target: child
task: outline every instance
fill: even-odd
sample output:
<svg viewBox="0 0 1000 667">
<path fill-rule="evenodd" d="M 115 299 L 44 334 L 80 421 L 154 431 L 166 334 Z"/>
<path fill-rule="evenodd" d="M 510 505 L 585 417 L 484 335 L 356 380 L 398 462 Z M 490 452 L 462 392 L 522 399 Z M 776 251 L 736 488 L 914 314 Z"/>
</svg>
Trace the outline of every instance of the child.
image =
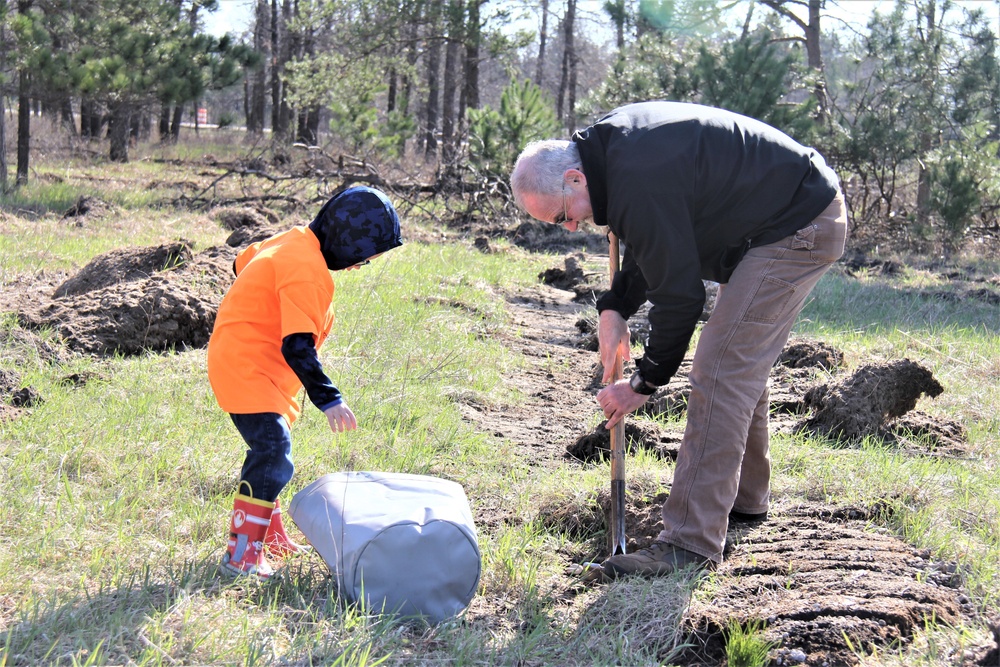
<svg viewBox="0 0 1000 667">
<path fill-rule="evenodd" d="M 357 424 L 354 414 L 323 370 L 316 352 L 332 329 L 334 282 L 329 271 L 350 270 L 368 263 L 371 259 L 402 244 L 398 214 L 383 192 L 363 186 L 348 189 L 329 200 L 309 226 L 298 226 L 245 248 L 234 261 L 235 281 L 221 303 L 208 347 L 208 375 L 219 406 L 229 414 L 248 447 L 235 499 L 223 568 L 230 573 L 268 578 L 273 572 L 264 552 L 280 557 L 303 549 L 289 540 L 282 525 L 278 496 L 294 472 L 289 428 L 301 411 L 295 397 L 303 385 L 311 402 L 326 415 L 332 432 L 355 430 Z"/>
</svg>

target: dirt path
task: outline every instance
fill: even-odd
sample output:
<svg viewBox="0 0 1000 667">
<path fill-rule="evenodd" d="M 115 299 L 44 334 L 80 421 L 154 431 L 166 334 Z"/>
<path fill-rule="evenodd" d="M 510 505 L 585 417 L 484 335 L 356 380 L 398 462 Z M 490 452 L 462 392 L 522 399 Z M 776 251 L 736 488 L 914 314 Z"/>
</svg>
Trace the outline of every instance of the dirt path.
<svg viewBox="0 0 1000 667">
<path fill-rule="evenodd" d="M 580 347 L 583 338 L 575 323 L 586 314 L 586 307 L 573 301 L 574 293 L 540 285 L 506 297 L 513 326 L 500 336 L 503 343 L 525 357 L 528 363 L 516 373 L 504 378 L 509 387 L 524 396 L 524 402 L 518 405 L 494 407 L 462 405 L 464 416 L 477 424 L 479 429 L 514 442 L 525 449 L 525 456 L 536 465 L 557 467 L 565 465 L 566 444 L 578 437 L 586 428 L 586 422 L 596 406 L 593 396 L 600 386 L 587 380 L 595 376 L 598 364 L 596 355 Z"/>
</svg>

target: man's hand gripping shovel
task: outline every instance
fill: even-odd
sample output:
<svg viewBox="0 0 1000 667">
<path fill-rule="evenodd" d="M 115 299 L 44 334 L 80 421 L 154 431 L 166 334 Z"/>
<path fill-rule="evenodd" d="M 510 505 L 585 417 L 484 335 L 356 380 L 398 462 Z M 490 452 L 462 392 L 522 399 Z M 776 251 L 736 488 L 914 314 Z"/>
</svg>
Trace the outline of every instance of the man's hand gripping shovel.
<svg viewBox="0 0 1000 667">
<path fill-rule="evenodd" d="M 611 523 L 610 544 L 611 556 L 624 554 L 626 546 L 625 525 L 625 479 L 624 475 L 625 433 L 624 418 L 612 427 L 610 436 L 611 452 Z M 601 563 L 587 562 L 572 568 L 572 572 L 579 575 L 587 582 L 596 582 L 604 579 L 604 571 Z M 620 253 L 619 242 L 614 233 L 609 233 L 609 274 L 612 285 L 620 267 Z M 623 355 L 619 346 L 616 352 L 610 380 L 611 385 L 623 378 Z"/>
</svg>

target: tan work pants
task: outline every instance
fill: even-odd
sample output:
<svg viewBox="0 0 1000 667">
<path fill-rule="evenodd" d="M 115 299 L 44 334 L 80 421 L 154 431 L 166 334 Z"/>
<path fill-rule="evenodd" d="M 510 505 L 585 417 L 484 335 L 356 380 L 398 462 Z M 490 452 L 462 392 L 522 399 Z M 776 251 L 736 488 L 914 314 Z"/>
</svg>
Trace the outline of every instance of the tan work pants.
<svg viewBox="0 0 1000 667">
<path fill-rule="evenodd" d="M 847 229 L 846 204 L 840 194 L 814 222 L 776 243 L 750 249 L 720 293 L 714 311 L 700 334 L 689 377 L 692 389 L 688 404 L 686 429 L 675 467 L 673 486 L 662 511 L 664 527 L 658 538 L 721 563 L 730 510 L 759 514 L 768 510 L 770 471 L 768 424 L 768 381 L 771 368 L 785 346 L 789 333 L 811 290 L 844 251 Z"/>
</svg>

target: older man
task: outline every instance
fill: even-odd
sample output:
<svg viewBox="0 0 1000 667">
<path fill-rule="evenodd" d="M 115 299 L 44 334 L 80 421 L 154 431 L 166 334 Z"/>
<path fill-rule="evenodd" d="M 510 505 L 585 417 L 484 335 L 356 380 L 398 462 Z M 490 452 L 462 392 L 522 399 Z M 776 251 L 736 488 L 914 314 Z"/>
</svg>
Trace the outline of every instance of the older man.
<svg viewBox="0 0 1000 667">
<path fill-rule="evenodd" d="M 664 575 L 689 566 L 713 566 L 721 561 L 729 519 L 765 519 L 769 504 L 768 376 L 810 291 L 844 251 L 847 227 L 846 208 L 837 177 L 821 155 L 762 122 L 724 110 L 686 103 L 646 102 L 620 107 L 566 141 L 555 140 L 532 143 L 520 155 L 511 178 L 515 200 L 532 217 L 576 231 L 581 220 L 589 219 L 615 233 L 625 246 L 623 265 L 609 292 L 598 300 L 600 355 L 608 382 L 616 352 L 629 359 L 628 318 L 649 300 L 650 335 L 632 378 L 605 387 L 596 397 L 611 427 L 640 406 L 676 372 L 686 352 L 706 299 L 702 279 L 723 283 L 713 314 L 700 333 L 689 378 L 691 387 L 684 438 L 676 464 L 671 492 L 662 510 L 664 528 L 650 548 L 609 558 L 603 563 L 606 575 Z"/>
</svg>

